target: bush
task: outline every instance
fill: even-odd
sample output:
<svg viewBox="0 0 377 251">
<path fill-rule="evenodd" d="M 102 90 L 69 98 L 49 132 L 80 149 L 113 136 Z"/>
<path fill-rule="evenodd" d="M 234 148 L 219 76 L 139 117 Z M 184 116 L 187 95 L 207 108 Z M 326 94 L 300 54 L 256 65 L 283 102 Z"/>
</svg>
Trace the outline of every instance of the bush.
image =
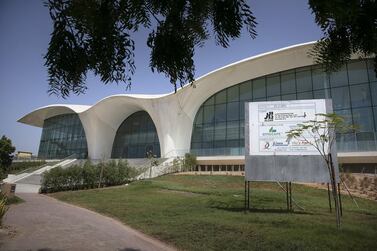
<svg viewBox="0 0 377 251">
<path fill-rule="evenodd" d="M 98 182 L 100 169 L 96 166 L 98 165 L 92 165 L 90 161 L 86 161 L 82 169 L 82 176 L 83 188 L 89 189 L 93 188 L 98 187 Z"/>
<path fill-rule="evenodd" d="M 44 165 L 47 162 L 45 161 L 25 161 L 21 162 L 14 162 L 10 165 L 9 170 L 11 172 L 17 172 L 28 169 L 34 167 L 36 167 Z"/>
<path fill-rule="evenodd" d="M 197 164 L 197 159 L 195 155 L 190 153 L 186 153 L 184 157 L 183 163 L 184 171 L 193 171 Z"/>
<path fill-rule="evenodd" d="M 2 194 L 1 192 L 0 194 L 0 226 L 2 226 L 2 221 L 3 217 L 8 209 L 7 204 L 7 197 Z"/>
<path fill-rule="evenodd" d="M 44 193 L 54 192 L 67 190 L 88 189 L 98 187 L 119 185 L 124 184 L 135 178 L 138 173 L 137 173 L 136 169 L 130 167 L 126 161 L 119 160 L 118 162 L 114 161 L 104 162 L 97 165 L 92 165 L 89 161 L 85 162 L 83 166 L 74 165 L 64 169 L 59 166 L 44 173 L 41 188 L 41 192 Z M 100 182 L 101 170 L 103 166 L 103 172 L 101 181 Z"/>
</svg>

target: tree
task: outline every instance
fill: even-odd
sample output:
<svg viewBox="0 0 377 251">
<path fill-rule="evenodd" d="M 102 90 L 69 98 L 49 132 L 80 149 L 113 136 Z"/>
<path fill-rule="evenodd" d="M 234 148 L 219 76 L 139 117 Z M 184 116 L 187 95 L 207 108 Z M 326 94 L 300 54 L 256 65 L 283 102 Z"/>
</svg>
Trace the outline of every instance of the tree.
<svg viewBox="0 0 377 251">
<path fill-rule="evenodd" d="M 11 165 L 13 158 L 13 153 L 14 153 L 16 149 L 13 145 L 12 147 L 12 141 L 4 135 L 3 135 L 0 140 L 0 166 L 3 171 L 6 172 L 7 168 Z"/>
<path fill-rule="evenodd" d="M 159 164 L 159 162 L 156 155 L 153 154 L 153 151 L 149 150 L 151 151 L 147 151 L 146 155 L 150 162 L 149 174 L 149 178 L 152 178 L 152 169 L 153 167 L 157 167 Z"/>
<path fill-rule="evenodd" d="M 44 58 L 48 69 L 50 92 L 66 98 L 70 93 L 80 94 L 86 91 L 85 79 L 88 71 L 93 71 L 95 75 L 99 75 L 104 83 L 113 82 L 124 82 L 130 87 L 131 75 L 135 72 L 134 57 L 135 44 L 131 36 L 142 27 L 150 30 L 147 44 L 151 49 L 150 64 L 151 70 L 163 73 L 168 77 L 176 90 L 178 82 L 181 86 L 186 83 L 194 81 L 194 64 L 193 59 L 195 47 L 203 45 L 210 36 L 211 26 L 217 43 L 224 47 L 229 47 L 229 40 L 237 38 L 241 35 L 242 28 L 246 28 L 251 37 L 255 39 L 256 33 L 255 28 L 256 24 L 254 16 L 245 0 L 166 0 L 160 1 L 150 0 L 48 0 L 44 3 L 48 7 L 53 23 L 53 30 L 47 53 Z"/>
<path fill-rule="evenodd" d="M 184 157 L 183 164 L 184 170 L 187 171 L 191 171 L 196 167 L 197 163 L 197 159 L 195 155 L 188 153 L 186 153 Z"/>
<path fill-rule="evenodd" d="M 353 53 L 360 55 L 362 57 L 374 57 L 374 68 L 377 76 L 377 1 L 371 0 L 339 0 L 335 1 L 321 0 L 309 0 L 309 4 L 315 16 L 315 21 L 321 28 L 324 33 L 324 37 L 313 47 L 312 54 L 318 63 L 323 64 L 326 71 L 329 72 L 338 70 L 346 62 L 350 59 Z"/>
<path fill-rule="evenodd" d="M 193 58 L 196 47 L 201 47 L 210 37 L 210 33 L 213 33 L 217 44 L 228 48 L 230 40 L 239 38 L 244 27 L 252 38 L 256 37 L 256 20 L 246 0 L 165 0 L 161 1 L 151 0 L 46 0 L 45 4 L 48 8 L 53 22 L 53 30 L 47 53 L 44 58 L 48 69 L 49 83 L 49 93 L 67 97 L 70 93 L 79 94 L 85 93 L 87 88 L 85 82 L 88 71 L 92 71 L 96 75 L 106 84 L 110 82 L 125 83 L 128 89 L 131 85 L 131 76 L 135 71 L 134 56 L 135 44 L 132 36 L 142 27 L 150 31 L 147 44 L 151 50 L 150 63 L 151 70 L 164 73 L 177 91 L 177 84 L 193 83 L 195 68 Z M 377 73 L 377 2 L 373 0 L 340 0 L 336 1 L 320 0 L 309 0 L 309 6 L 314 13 L 316 22 L 324 32 L 324 36 L 314 47 L 311 53 L 317 63 L 322 64 L 327 72 L 338 70 L 355 52 L 362 56 L 374 57 L 376 76 Z"/>
<path fill-rule="evenodd" d="M 316 119 L 305 122 L 296 126 L 298 127 L 287 132 L 288 141 L 294 138 L 311 145 L 317 150 L 324 160 L 329 173 L 331 183 L 333 198 L 335 203 L 336 219 L 336 224 L 339 229 L 340 227 L 340 214 L 339 201 L 336 180 L 336 174 L 333 159 L 337 157 L 331 155 L 334 146 L 335 138 L 335 133 L 344 133 L 356 130 L 355 126 L 346 124 L 344 118 L 334 113 L 329 114 L 316 114 Z"/>
</svg>

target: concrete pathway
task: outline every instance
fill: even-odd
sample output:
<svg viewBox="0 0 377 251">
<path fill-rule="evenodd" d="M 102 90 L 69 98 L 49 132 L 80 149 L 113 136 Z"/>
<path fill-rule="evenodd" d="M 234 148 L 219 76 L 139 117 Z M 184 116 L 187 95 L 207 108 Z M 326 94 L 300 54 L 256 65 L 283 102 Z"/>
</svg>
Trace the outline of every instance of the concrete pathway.
<svg viewBox="0 0 377 251">
<path fill-rule="evenodd" d="M 120 250 L 124 251 L 147 250 L 174 250 L 174 249 L 157 240 L 151 238 L 117 221 L 110 218 L 85 209 L 64 203 L 44 195 L 23 193 L 17 195 L 26 201 L 17 205 L 13 205 L 7 213 L 3 223 L 17 233 L 13 236 L 8 236 L 0 238 L 0 250 L 45 250 L 43 251 L 51 250 L 88 250 L 92 251 L 99 250 Z"/>
</svg>

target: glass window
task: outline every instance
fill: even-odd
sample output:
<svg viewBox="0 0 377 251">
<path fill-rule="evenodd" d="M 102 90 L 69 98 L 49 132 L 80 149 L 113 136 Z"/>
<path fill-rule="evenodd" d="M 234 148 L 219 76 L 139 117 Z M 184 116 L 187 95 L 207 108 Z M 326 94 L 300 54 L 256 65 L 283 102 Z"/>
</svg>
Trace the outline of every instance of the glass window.
<svg viewBox="0 0 377 251">
<path fill-rule="evenodd" d="M 373 107 L 374 118 L 375 128 L 376 130 L 377 128 L 377 107 Z M 377 138 L 377 135 L 376 136 Z"/>
<path fill-rule="evenodd" d="M 297 93 L 297 99 L 300 100 L 309 99 L 313 99 L 313 92 L 309 91 L 311 92 L 307 92 Z"/>
<path fill-rule="evenodd" d="M 330 94 L 330 89 L 324 89 L 322 90 L 317 90 L 313 91 L 314 100 L 315 99 L 329 99 L 331 97 Z"/>
<path fill-rule="evenodd" d="M 60 115 L 49 118 L 44 121 L 41 139 L 38 154 L 38 158 L 49 159 L 62 159 L 67 157 L 75 153 L 77 158 L 87 158 L 87 147 L 85 133 L 80 120 L 79 116 L 76 114 L 66 114 L 64 115 Z M 75 138 L 80 139 L 82 146 L 75 144 Z"/>
<path fill-rule="evenodd" d="M 239 138 L 239 133 L 240 129 L 239 125 L 239 121 L 232 121 L 227 123 L 227 134 L 226 138 L 229 139 L 236 139 L 238 142 Z"/>
<path fill-rule="evenodd" d="M 281 100 L 281 96 L 279 95 L 280 96 L 275 96 L 267 97 L 267 101 L 277 101 Z"/>
<path fill-rule="evenodd" d="M 214 139 L 215 141 L 218 140 L 225 140 L 226 138 L 226 122 L 219 122 L 221 123 L 216 123 L 215 128 L 215 135 L 214 133 L 215 137 Z"/>
<path fill-rule="evenodd" d="M 297 88 L 297 92 L 301 92 L 310 91 L 312 90 L 312 82 L 311 71 L 303 71 L 299 72 L 296 72 L 296 78 Z"/>
<path fill-rule="evenodd" d="M 193 142 L 198 142 L 202 141 L 202 135 L 203 129 L 202 125 L 196 125 L 194 128 L 192 139 Z M 129 141 L 129 143 L 135 143 L 130 141 Z"/>
<path fill-rule="evenodd" d="M 366 65 L 358 61 L 351 61 L 348 66 L 349 78 L 345 66 L 338 72 L 331 74 L 331 89 L 330 85 L 330 75 L 325 73 L 319 65 L 300 68 L 273 74 L 241 83 L 216 93 L 206 101 L 198 111 L 194 121 L 192 141 L 193 152 L 199 156 L 208 155 L 236 155 L 244 153 L 244 122 L 245 102 L 253 100 L 253 102 L 264 101 L 307 99 L 328 99 L 332 97 L 334 111 L 338 114 L 345 116 L 346 122 L 350 124 L 355 123 L 361 127 L 359 133 L 370 132 L 374 134 L 377 123 L 375 116 L 377 117 L 377 81 L 366 83 L 359 83 L 366 80 Z M 358 145 L 355 133 L 337 135 L 338 148 L 342 151 L 358 150 Z M 369 134 L 361 134 L 357 137 L 361 143 Z M 196 129 L 196 125 L 201 125 L 200 129 Z M 368 60 L 368 75 L 370 66 Z M 67 136 L 65 130 L 63 134 Z"/>
<path fill-rule="evenodd" d="M 205 106 L 204 109 L 203 123 L 209 123 L 214 122 L 214 106 Z"/>
<path fill-rule="evenodd" d="M 203 107 L 201 106 L 198 111 L 195 119 L 195 124 L 199 124 L 203 123 Z"/>
<path fill-rule="evenodd" d="M 227 103 L 227 120 L 229 121 L 234 120 L 238 120 L 240 119 L 239 108 L 240 107 L 239 102 L 233 102 L 231 103 Z"/>
<path fill-rule="evenodd" d="M 328 75 L 324 72 L 322 68 L 313 67 L 312 73 L 313 85 L 313 89 L 315 90 L 320 89 L 329 88 L 329 82 Z"/>
<path fill-rule="evenodd" d="M 228 96 L 227 95 L 227 99 L 228 97 L 227 102 L 232 102 L 239 101 L 239 85 L 236 85 L 227 89 L 227 94 Z"/>
<path fill-rule="evenodd" d="M 213 141 L 214 137 L 214 125 L 210 124 L 207 124 L 203 125 L 203 141 L 206 142 Z"/>
<path fill-rule="evenodd" d="M 370 82 L 375 81 L 377 81 L 377 78 L 374 66 L 374 64 L 373 60 L 368 60 L 367 62 L 368 70 L 369 80 Z"/>
<path fill-rule="evenodd" d="M 243 101 L 251 101 L 252 99 L 252 98 L 251 81 L 246 81 L 240 85 L 240 100 Z"/>
<path fill-rule="evenodd" d="M 286 94 L 295 93 L 296 91 L 295 75 L 294 72 L 289 73 L 281 74 L 281 94 Z"/>
<path fill-rule="evenodd" d="M 246 101 L 245 103 L 241 102 L 240 105 L 240 119 L 243 120 L 245 116 L 245 107 Z"/>
<path fill-rule="evenodd" d="M 373 82 L 371 83 L 370 84 L 371 94 L 372 102 L 373 106 L 377 106 L 377 82 Z"/>
<path fill-rule="evenodd" d="M 336 135 L 337 151 L 340 152 L 350 152 L 357 151 L 356 140 L 355 135 L 356 137 L 355 133 L 348 133 L 346 134 L 338 134 Z"/>
<path fill-rule="evenodd" d="M 227 92 L 226 91 L 228 90 L 224 90 L 222 91 L 221 91 L 215 95 L 215 104 L 221 104 L 226 103 Z"/>
<path fill-rule="evenodd" d="M 348 85 L 347 71 L 345 66 L 343 66 L 340 70 L 336 72 L 332 72 L 330 75 L 330 83 L 331 87 L 343 86 Z"/>
<path fill-rule="evenodd" d="M 353 116 L 353 120 L 356 126 L 358 126 L 358 130 L 361 132 L 369 132 L 374 131 L 374 124 L 373 117 L 372 108 L 368 107 L 369 108 L 358 108 L 352 109 Z"/>
<path fill-rule="evenodd" d="M 331 90 L 333 106 L 333 109 L 345 109 L 350 108 L 350 98 L 348 85 L 347 87 L 343 87 L 333 88 Z"/>
<path fill-rule="evenodd" d="M 226 104 L 219 104 L 221 105 L 216 105 L 215 108 L 215 122 L 221 122 L 226 121 Z"/>
<path fill-rule="evenodd" d="M 356 133 L 356 137 L 357 141 L 358 151 L 375 151 L 376 149 L 375 134 L 372 132 L 362 132 L 360 133 Z"/>
<path fill-rule="evenodd" d="M 279 75 L 274 75 L 272 76 L 268 76 L 266 79 L 267 92 L 267 96 L 271 96 L 280 95 L 281 91 L 280 90 L 280 79 Z"/>
<path fill-rule="evenodd" d="M 368 82 L 368 73 L 367 69 L 366 62 L 362 60 L 357 60 L 359 61 L 353 61 L 347 64 L 349 81 L 350 85 L 355 84 L 364 83 Z"/>
<path fill-rule="evenodd" d="M 281 100 L 296 100 L 297 98 L 296 99 L 296 94 L 288 94 L 286 95 L 282 95 Z"/>
<path fill-rule="evenodd" d="M 253 99 L 266 97 L 265 80 L 264 78 L 260 78 L 252 81 L 253 95 Z"/>
<path fill-rule="evenodd" d="M 124 120 L 118 129 L 114 140 L 111 158 L 145 158 L 147 155 L 147 151 L 152 151 L 152 153 L 158 157 L 160 157 L 160 152 L 159 141 L 156 129 L 152 120 L 148 113 L 144 111 L 140 111 L 134 113 Z M 202 126 L 197 124 L 198 125 L 194 126 L 193 137 L 194 141 L 200 141 L 202 134 Z"/>
<path fill-rule="evenodd" d="M 204 104 L 205 105 L 212 105 L 216 102 L 214 102 L 215 100 L 215 96 L 214 95 L 208 99 Z"/>
<path fill-rule="evenodd" d="M 352 86 L 350 87 L 351 91 L 351 97 L 352 107 L 357 107 L 370 106 L 371 104 L 371 100 L 369 86 L 368 84 L 360 84 L 362 85 L 358 85 Z"/>
<path fill-rule="evenodd" d="M 342 116 L 346 124 L 351 125 L 353 124 L 352 115 L 351 110 L 350 109 L 347 109 L 343 110 L 336 110 L 333 112 L 340 116 Z"/>
</svg>

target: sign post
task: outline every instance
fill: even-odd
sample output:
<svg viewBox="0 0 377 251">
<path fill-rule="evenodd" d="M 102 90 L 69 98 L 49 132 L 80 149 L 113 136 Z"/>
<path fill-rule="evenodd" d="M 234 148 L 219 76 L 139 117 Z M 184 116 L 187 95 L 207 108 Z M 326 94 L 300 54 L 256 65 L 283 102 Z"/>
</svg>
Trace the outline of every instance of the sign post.
<svg viewBox="0 0 377 251">
<path fill-rule="evenodd" d="M 291 182 L 322 183 L 330 183 L 330 176 L 328 171 L 326 162 L 316 148 L 311 144 L 315 139 L 309 134 L 304 136 L 305 140 L 301 140 L 287 137 L 287 132 L 296 129 L 298 125 L 310 121 L 315 121 L 319 118 L 318 114 L 323 114 L 332 113 L 332 100 L 318 99 L 312 100 L 277 101 L 265 102 L 251 102 L 245 104 L 245 181 L 267 181 L 286 182 L 287 204 L 287 209 L 292 210 L 292 200 L 291 195 L 292 189 Z M 336 180 L 339 181 L 339 175 L 337 159 L 333 158 Z M 336 147 L 334 146 L 328 154 L 336 157 Z"/>
</svg>

